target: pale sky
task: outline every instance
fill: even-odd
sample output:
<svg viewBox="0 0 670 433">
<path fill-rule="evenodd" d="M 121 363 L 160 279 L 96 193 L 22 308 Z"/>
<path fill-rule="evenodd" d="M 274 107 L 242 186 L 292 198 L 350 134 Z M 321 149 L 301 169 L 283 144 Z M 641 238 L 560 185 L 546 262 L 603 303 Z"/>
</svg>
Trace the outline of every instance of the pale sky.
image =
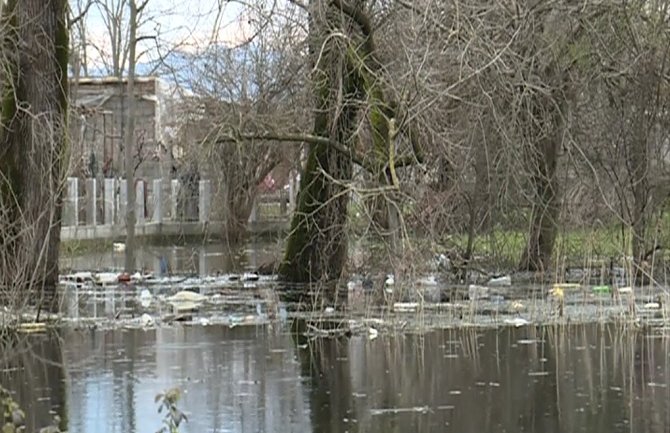
<svg viewBox="0 0 670 433">
<path fill-rule="evenodd" d="M 246 25 L 247 20 L 243 14 L 245 8 L 238 3 L 222 0 L 149 0 L 143 16 L 144 22 L 138 30 L 138 37 L 158 35 L 162 53 L 177 46 L 180 51 L 196 52 L 212 42 L 223 43 L 233 45 L 243 40 L 250 35 Z M 93 5 L 89 10 L 86 20 L 86 33 L 89 44 L 100 48 L 104 53 L 90 46 L 87 50 L 90 64 L 95 68 L 103 67 L 103 56 L 111 58 L 111 37 L 104 20 L 101 6 Z M 158 57 L 154 41 L 146 40 L 138 44 L 138 54 L 145 52 L 138 62 L 147 62 Z M 128 9 L 127 0 L 101 0 L 112 9 L 122 5 L 124 23 L 124 30 L 127 30 Z M 84 4 L 84 0 L 70 0 L 75 14 L 77 9 L 77 1 Z"/>
</svg>

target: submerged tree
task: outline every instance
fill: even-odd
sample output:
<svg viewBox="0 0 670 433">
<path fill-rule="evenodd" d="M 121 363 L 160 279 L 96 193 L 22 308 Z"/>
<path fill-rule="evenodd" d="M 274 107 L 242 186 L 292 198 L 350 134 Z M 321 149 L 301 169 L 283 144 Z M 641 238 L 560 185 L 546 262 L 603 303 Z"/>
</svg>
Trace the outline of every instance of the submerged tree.
<svg viewBox="0 0 670 433">
<path fill-rule="evenodd" d="M 350 2 L 338 0 L 333 1 L 311 1 L 309 7 L 309 47 L 311 63 L 314 106 L 314 123 L 311 137 L 305 137 L 308 146 L 308 157 L 301 179 L 297 208 L 294 214 L 283 260 L 279 269 L 280 277 L 287 282 L 308 283 L 334 281 L 340 278 L 347 259 L 347 230 L 350 183 L 355 163 L 370 172 L 374 177 L 383 179 L 390 190 L 398 190 L 396 168 L 414 161 L 415 155 L 396 155 L 399 136 L 409 135 L 409 129 L 403 122 L 400 109 L 385 78 L 375 45 L 373 24 L 369 7 L 365 1 Z M 367 144 L 360 135 L 361 124 L 368 124 L 370 139 Z M 389 216 L 398 216 L 394 211 L 390 211 Z"/>
<path fill-rule="evenodd" d="M 2 129 L 0 133 L 0 210 L 1 214 L 0 271 L 2 287 L 14 289 L 12 299 L 21 303 L 28 300 L 52 309 L 57 307 L 58 257 L 63 180 L 66 158 L 67 68 L 68 61 L 67 0 L 13 0 L 8 2 L 3 11 L 4 52 L 7 62 L 3 70 Z"/>
<path fill-rule="evenodd" d="M 584 109 L 581 116 L 583 142 L 579 152 L 588 163 L 586 175 L 591 179 L 597 194 L 624 229 L 622 251 L 630 251 L 637 282 L 650 271 L 646 262 L 651 261 L 657 246 L 664 246 L 663 233 L 658 233 L 670 192 L 666 182 L 670 174 L 667 155 L 670 136 L 670 118 L 667 113 L 670 102 L 670 86 L 668 57 L 670 50 L 667 28 L 669 2 L 629 2 L 611 7 L 607 16 L 594 23 L 587 40 L 593 48 L 593 68 L 598 70 L 590 86 L 591 91 L 585 96 Z"/>
</svg>

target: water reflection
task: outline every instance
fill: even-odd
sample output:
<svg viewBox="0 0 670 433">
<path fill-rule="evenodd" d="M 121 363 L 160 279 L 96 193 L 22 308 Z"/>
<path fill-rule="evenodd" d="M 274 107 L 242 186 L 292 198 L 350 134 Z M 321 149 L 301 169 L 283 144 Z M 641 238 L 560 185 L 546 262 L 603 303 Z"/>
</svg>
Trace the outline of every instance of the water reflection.
<svg viewBox="0 0 670 433">
<path fill-rule="evenodd" d="M 645 330 L 624 330 L 602 325 L 567 327 L 436 331 L 425 335 L 381 336 L 373 341 L 362 335 L 336 340 L 306 340 L 276 329 L 260 328 L 183 327 L 146 331 L 136 330 L 63 334 L 63 357 L 67 378 L 69 432 L 154 432 L 161 426 L 153 399 L 155 394 L 171 386 L 181 386 L 186 392 L 181 405 L 190 418 L 183 432 L 425 432 L 442 431 L 465 432 L 638 432 L 661 433 L 670 430 L 670 391 L 668 387 L 668 339 Z M 28 402 L 50 394 L 52 401 L 29 408 L 38 418 L 43 406 L 64 407 L 58 396 L 59 373 L 26 361 L 24 372 L 5 378 L 5 383 L 19 391 L 21 402 Z M 60 352 L 55 347 L 37 346 L 44 357 Z"/>
<path fill-rule="evenodd" d="M 257 239 L 242 245 L 232 245 L 221 243 L 202 243 L 179 245 L 144 244 L 139 246 L 136 256 L 137 268 L 153 272 L 157 274 L 161 272 L 161 259 L 164 259 L 170 273 L 188 273 L 203 276 L 217 273 L 240 272 L 251 269 L 256 269 L 259 265 L 271 261 L 278 251 L 277 244 L 267 240 Z M 104 251 L 84 251 L 66 256 L 62 255 L 60 263 L 62 268 L 76 271 L 98 269 L 102 270 L 115 269 L 124 269 L 125 252 L 117 251 L 111 246 Z"/>
<path fill-rule="evenodd" d="M 199 328 L 186 327 L 145 331 L 132 331 L 84 335 L 72 334 L 67 352 L 70 369 L 71 386 L 71 401 L 81 402 L 82 406 L 71 410 L 70 432 L 153 432 L 161 425 L 153 396 L 169 387 L 180 386 L 185 392 L 182 404 L 189 417 L 189 421 L 183 432 L 226 431 L 310 431 L 309 425 L 303 423 L 306 406 L 301 390 L 302 385 L 289 336 L 270 333 L 261 328 L 234 329 L 211 327 Z"/>
<path fill-rule="evenodd" d="M 68 421 L 67 416 L 68 412 L 66 390 L 66 379 L 62 361 L 61 341 L 56 335 L 32 337 L 28 338 L 18 335 L 0 335 L 0 384 L 12 393 L 12 397 L 26 413 L 26 431 L 31 432 L 52 424 L 54 415 L 59 415 L 61 419 L 60 428 L 66 428 Z"/>
</svg>

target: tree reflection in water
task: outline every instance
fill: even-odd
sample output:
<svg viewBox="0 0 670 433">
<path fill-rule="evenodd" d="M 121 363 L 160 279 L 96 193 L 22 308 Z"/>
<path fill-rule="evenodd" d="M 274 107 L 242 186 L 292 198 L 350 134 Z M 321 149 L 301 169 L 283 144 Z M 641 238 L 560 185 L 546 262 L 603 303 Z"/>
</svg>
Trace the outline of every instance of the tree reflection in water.
<svg viewBox="0 0 670 433">
<path fill-rule="evenodd" d="M 300 334 L 305 322 L 296 322 L 292 329 L 260 327 L 179 327 L 150 330 L 122 330 L 103 332 L 76 332 L 15 338 L 3 349 L 1 385 L 16 392 L 16 400 L 25 408 L 30 429 L 46 425 L 51 421 L 50 409 L 58 412 L 71 433 L 94 431 L 141 433 L 155 431 L 162 423 L 152 397 L 175 385 L 185 391 L 180 407 L 190 418 L 181 433 L 208 431 L 259 432 L 369 432 L 373 433 L 449 431 L 471 433 L 494 431 L 559 432 L 585 431 L 599 433 L 626 431 L 664 433 L 670 430 L 670 392 L 668 385 L 668 339 L 658 331 L 611 325 L 584 325 L 431 331 L 425 334 L 381 335 L 371 341 L 367 335 L 309 339 Z"/>
<path fill-rule="evenodd" d="M 14 393 L 13 398 L 26 413 L 26 431 L 31 432 L 52 424 L 54 415 L 60 416 L 60 427 L 61 431 L 67 431 L 68 419 L 68 410 L 66 398 L 66 378 L 62 352 L 62 340 L 57 333 L 27 335 L 8 332 L 0 337 L 0 384 L 8 390 Z"/>
</svg>

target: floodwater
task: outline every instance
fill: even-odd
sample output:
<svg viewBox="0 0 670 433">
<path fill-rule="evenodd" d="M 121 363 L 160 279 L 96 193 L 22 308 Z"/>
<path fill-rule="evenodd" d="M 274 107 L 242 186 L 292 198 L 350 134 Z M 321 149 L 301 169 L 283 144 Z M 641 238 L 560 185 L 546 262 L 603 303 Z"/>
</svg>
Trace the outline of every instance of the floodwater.
<svg viewBox="0 0 670 433">
<path fill-rule="evenodd" d="M 154 433 L 162 425 L 153 396 L 165 389 L 177 386 L 186 392 L 179 405 L 189 418 L 181 432 L 459 432 L 585 432 L 596 433 L 631 432 L 663 433 L 670 431 L 669 340 L 660 329 L 622 329 L 609 324 L 483 329 L 436 330 L 420 335 L 381 335 L 371 340 L 367 334 L 336 339 L 307 339 L 291 329 L 291 321 L 285 325 L 249 327 L 189 326 L 144 330 L 66 331 L 57 336 L 33 336 L 3 351 L 4 367 L 0 383 L 16 392 L 15 396 L 29 414 L 29 427 L 46 425 L 50 419 L 49 409 L 60 413 L 69 433 L 92 432 Z"/>
<path fill-rule="evenodd" d="M 279 250 L 278 243 L 267 240 L 257 239 L 242 245 L 230 245 L 218 242 L 208 243 L 194 243 L 178 245 L 144 244 L 138 246 L 136 254 L 137 268 L 158 274 L 161 272 L 161 259 L 164 259 L 170 273 L 189 274 L 204 276 L 220 273 L 241 272 L 245 270 L 253 269 L 272 260 Z M 65 270 L 81 271 L 98 270 L 120 270 L 124 268 L 125 253 L 121 251 L 116 251 L 111 246 L 103 250 L 83 251 L 61 256 L 60 263 L 61 268 Z"/>
</svg>

